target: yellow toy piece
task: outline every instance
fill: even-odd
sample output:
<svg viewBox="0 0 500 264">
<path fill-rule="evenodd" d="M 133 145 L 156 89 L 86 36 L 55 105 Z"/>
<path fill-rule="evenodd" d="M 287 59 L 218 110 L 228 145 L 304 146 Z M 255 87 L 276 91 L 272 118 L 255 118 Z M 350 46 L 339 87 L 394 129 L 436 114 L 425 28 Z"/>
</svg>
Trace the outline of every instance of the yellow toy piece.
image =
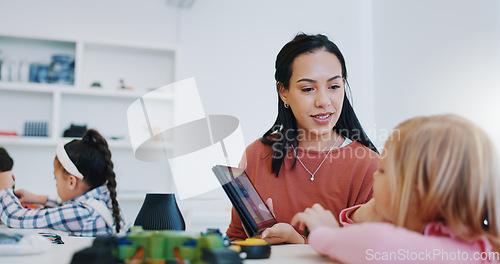
<svg viewBox="0 0 500 264">
<path fill-rule="evenodd" d="M 247 238 L 246 240 L 242 241 L 235 241 L 232 243 L 238 245 L 243 246 L 247 246 L 264 245 L 268 245 L 268 244 L 264 239 L 252 238 Z"/>
<path fill-rule="evenodd" d="M 248 238 L 243 241 L 234 241 L 230 247 L 229 245 L 229 249 L 233 250 L 239 253 L 241 258 L 246 259 L 258 259 L 269 258 L 271 253 L 271 247 L 264 239 L 252 238 Z"/>
</svg>

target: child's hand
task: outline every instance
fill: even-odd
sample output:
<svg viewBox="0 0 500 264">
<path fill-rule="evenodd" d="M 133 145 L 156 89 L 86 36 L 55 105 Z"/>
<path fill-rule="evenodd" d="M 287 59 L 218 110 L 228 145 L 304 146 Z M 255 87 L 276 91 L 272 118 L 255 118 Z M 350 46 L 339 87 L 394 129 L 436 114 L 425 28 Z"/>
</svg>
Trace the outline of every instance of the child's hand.
<svg viewBox="0 0 500 264">
<path fill-rule="evenodd" d="M 6 171 L 4 172 L 0 172 L 0 189 L 9 188 L 11 189 L 15 184 L 14 176 L 12 172 L 13 171 Z"/>
<path fill-rule="evenodd" d="M 270 244 L 280 244 L 284 243 L 299 244 L 303 244 L 305 241 L 303 237 L 294 229 L 294 227 L 289 224 L 285 223 L 278 223 L 273 226 L 263 231 L 260 237 Z"/>
<path fill-rule="evenodd" d="M 324 226 L 335 227 L 339 227 L 339 224 L 333 215 L 330 210 L 325 210 L 320 204 L 316 203 L 312 207 L 308 208 L 303 212 L 298 213 L 292 218 L 291 223 L 294 226 L 298 225 L 299 230 L 304 230 L 306 226 L 310 232 L 319 227 Z"/>
<path fill-rule="evenodd" d="M 15 190 L 14 192 L 16 196 L 17 196 L 21 203 L 34 203 L 43 204 L 46 202 L 47 198 L 47 196 L 43 195 L 38 195 L 23 189 L 19 189 L 21 190 Z"/>
</svg>

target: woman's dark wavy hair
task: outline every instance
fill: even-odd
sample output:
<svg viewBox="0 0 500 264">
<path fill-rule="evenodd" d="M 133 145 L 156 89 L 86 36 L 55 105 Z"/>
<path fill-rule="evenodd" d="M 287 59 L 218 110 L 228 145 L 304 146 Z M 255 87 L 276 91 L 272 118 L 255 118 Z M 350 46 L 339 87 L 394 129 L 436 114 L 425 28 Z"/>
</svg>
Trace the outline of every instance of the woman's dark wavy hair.
<svg viewBox="0 0 500 264">
<path fill-rule="evenodd" d="M 65 145 L 64 147 L 70 159 L 75 165 L 80 173 L 84 176 L 83 181 L 87 183 L 90 187 L 90 190 L 101 186 L 106 185 L 109 191 L 112 205 L 112 214 L 116 227 L 116 232 L 119 233 L 121 226 L 119 205 L 117 200 L 116 183 L 116 176 L 113 169 L 114 166 L 111 160 L 111 153 L 109 149 L 108 144 L 104 137 L 95 130 L 89 128 L 83 136 L 81 140 L 73 140 Z"/>
<path fill-rule="evenodd" d="M 300 32 L 295 38 L 284 46 L 277 55 L 275 67 L 275 79 L 277 83 L 281 83 L 285 89 L 289 89 L 290 79 L 292 75 L 292 65 L 296 57 L 305 53 L 311 53 L 323 49 L 335 55 L 340 62 L 342 70 L 342 76 L 345 80 L 346 86 L 349 90 L 347 79 L 347 71 L 344 57 L 336 45 L 325 36 L 320 34 L 314 35 L 308 35 Z M 278 92 L 278 114 L 274 125 L 262 136 L 261 140 L 264 144 L 272 146 L 272 151 L 271 155 L 272 159 L 271 170 L 278 176 L 279 172 L 289 148 L 298 137 L 297 122 L 292 112 L 291 108 L 285 108 L 284 103 L 280 97 Z M 347 92 L 344 95 L 343 105 L 339 119 L 333 129 L 337 133 L 342 136 L 361 143 L 363 145 L 378 153 L 376 148 L 364 131 L 348 99 Z M 299 142 L 297 139 L 297 147 Z"/>
</svg>

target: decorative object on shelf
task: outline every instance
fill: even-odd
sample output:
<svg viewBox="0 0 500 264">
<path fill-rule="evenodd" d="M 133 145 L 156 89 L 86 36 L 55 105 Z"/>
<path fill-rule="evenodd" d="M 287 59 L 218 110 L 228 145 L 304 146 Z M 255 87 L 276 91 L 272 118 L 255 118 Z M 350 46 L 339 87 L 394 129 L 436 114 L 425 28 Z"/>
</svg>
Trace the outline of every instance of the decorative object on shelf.
<svg viewBox="0 0 500 264">
<path fill-rule="evenodd" d="M 176 201 L 174 193 L 147 193 L 144 202 L 135 220 L 134 225 L 137 226 L 141 226 L 145 230 L 185 230 L 185 223 Z"/>
<path fill-rule="evenodd" d="M 29 75 L 29 82 L 38 82 L 38 71 L 39 63 L 32 63 L 30 64 Z"/>
<path fill-rule="evenodd" d="M 48 76 L 49 83 L 54 83 L 72 85 L 74 77 L 74 62 L 69 55 L 63 54 L 56 54 L 52 56 L 52 60 L 49 67 Z"/>
<path fill-rule="evenodd" d="M 40 83 L 47 83 L 48 81 L 48 74 L 49 66 L 48 64 L 36 63 L 32 63 L 30 64 L 29 73 L 29 82 Z"/>
<path fill-rule="evenodd" d="M 24 136 L 48 137 L 48 122 L 25 122 L 24 125 Z"/>
<path fill-rule="evenodd" d="M 87 126 L 85 125 L 79 125 L 71 124 L 69 128 L 64 131 L 63 136 L 64 137 L 79 137 L 79 138 L 83 136 L 87 130 Z"/>
<path fill-rule="evenodd" d="M 14 65 L 12 61 L 7 58 L 3 58 L 5 59 L 2 59 L 0 70 L 0 80 L 5 82 L 6 81 L 13 81 L 11 80 L 12 74 L 12 70 Z"/>
<path fill-rule="evenodd" d="M 18 73 L 17 80 L 20 82 L 28 82 L 29 80 L 30 65 L 28 61 L 25 59 L 21 60 L 20 59 L 18 66 Z"/>
<path fill-rule="evenodd" d="M 120 83 L 118 89 L 125 90 L 133 90 L 133 87 L 127 86 L 126 87 L 124 79 L 120 79 L 119 82 Z"/>
<path fill-rule="evenodd" d="M 93 82 L 92 83 L 90 86 L 90 87 L 95 88 L 102 88 L 101 82 L 97 81 Z"/>
<path fill-rule="evenodd" d="M 9 68 L 8 70 L 9 74 L 7 80 L 13 82 L 18 82 L 19 68 L 19 62 L 16 60 L 9 60 L 7 64 Z"/>
<path fill-rule="evenodd" d="M 0 136 L 16 136 L 18 135 L 17 132 L 13 131 L 0 131 Z"/>
</svg>

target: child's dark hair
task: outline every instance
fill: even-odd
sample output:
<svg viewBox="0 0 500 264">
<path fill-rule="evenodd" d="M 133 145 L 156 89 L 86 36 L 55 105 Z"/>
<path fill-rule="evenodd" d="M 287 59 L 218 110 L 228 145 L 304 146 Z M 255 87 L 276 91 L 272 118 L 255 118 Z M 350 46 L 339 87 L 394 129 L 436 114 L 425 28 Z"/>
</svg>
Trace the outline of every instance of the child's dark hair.
<svg viewBox="0 0 500 264">
<path fill-rule="evenodd" d="M 81 140 L 74 140 L 64 145 L 64 147 L 70 159 L 74 163 L 78 170 L 84 177 L 83 181 L 87 183 L 90 187 L 90 190 L 105 184 L 109 190 L 112 203 L 113 218 L 116 226 L 116 231 L 120 232 L 120 214 L 119 205 L 116 196 L 116 185 L 115 174 L 113 170 L 113 164 L 111 160 L 111 153 L 108 147 L 107 141 L 95 130 L 89 128 L 83 136 Z"/>
<path fill-rule="evenodd" d="M 11 158 L 6 150 L 2 147 L 0 147 L 0 172 L 3 172 L 12 170 L 13 164 L 14 163 L 12 158 Z"/>
</svg>

